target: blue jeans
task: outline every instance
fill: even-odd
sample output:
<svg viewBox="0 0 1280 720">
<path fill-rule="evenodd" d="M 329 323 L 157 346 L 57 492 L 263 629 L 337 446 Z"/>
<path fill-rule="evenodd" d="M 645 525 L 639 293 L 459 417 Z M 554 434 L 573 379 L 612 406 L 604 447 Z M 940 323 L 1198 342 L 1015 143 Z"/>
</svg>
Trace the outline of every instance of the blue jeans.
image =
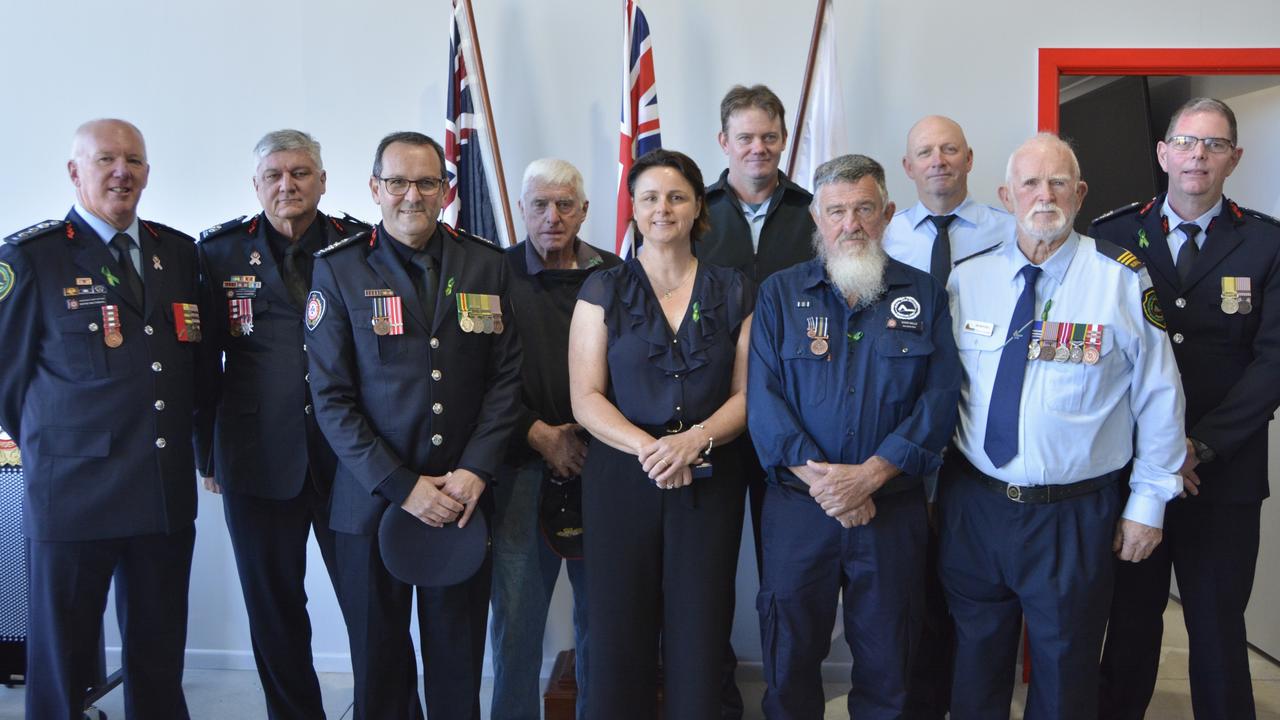
<svg viewBox="0 0 1280 720">
<path fill-rule="evenodd" d="M 494 488 L 496 509 L 492 527 L 493 543 L 492 632 L 493 662 L 495 675 L 490 720 L 539 720 L 541 695 L 539 685 L 543 640 L 549 605 L 560 569 L 561 558 L 553 552 L 542 537 L 538 520 L 538 508 L 544 463 L 539 460 L 518 467 L 502 466 L 498 471 Z M 586 613 L 587 593 L 583 560 L 568 560 L 567 567 L 574 599 L 573 620 L 576 650 L 577 718 L 585 718 L 586 676 L 588 639 Z"/>
</svg>

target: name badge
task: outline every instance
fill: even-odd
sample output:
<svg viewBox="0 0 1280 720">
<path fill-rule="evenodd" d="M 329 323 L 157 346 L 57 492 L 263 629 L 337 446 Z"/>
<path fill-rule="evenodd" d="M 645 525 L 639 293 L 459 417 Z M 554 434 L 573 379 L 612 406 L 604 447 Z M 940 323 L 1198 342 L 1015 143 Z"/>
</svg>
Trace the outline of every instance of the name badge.
<svg viewBox="0 0 1280 720">
<path fill-rule="evenodd" d="M 962 331 L 980 335 L 985 337 L 989 337 L 993 335 L 995 327 L 993 323 L 973 320 L 965 321 Z"/>
</svg>

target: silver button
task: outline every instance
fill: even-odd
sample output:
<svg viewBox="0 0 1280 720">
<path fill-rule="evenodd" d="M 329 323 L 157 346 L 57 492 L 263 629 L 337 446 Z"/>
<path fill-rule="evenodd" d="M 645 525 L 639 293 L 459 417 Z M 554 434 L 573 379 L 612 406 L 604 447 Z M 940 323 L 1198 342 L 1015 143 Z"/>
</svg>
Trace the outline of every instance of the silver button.
<svg viewBox="0 0 1280 720">
<path fill-rule="evenodd" d="M 430 347 L 434 349 L 438 348 L 440 344 L 438 338 L 432 337 L 429 342 Z"/>
<path fill-rule="evenodd" d="M 306 343 L 304 343 L 302 347 L 303 352 L 307 352 L 308 351 L 308 347 Z"/>
<path fill-rule="evenodd" d="M 436 369 L 431 371 L 431 376 L 433 380 L 438 381 L 442 379 L 442 374 L 440 370 Z"/>
<path fill-rule="evenodd" d="M 1185 340 L 1184 336 L 1180 333 L 1173 333 L 1171 340 L 1176 344 L 1180 344 Z"/>
<path fill-rule="evenodd" d="M 681 411 L 681 409 L 682 409 L 680 405 L 675 406 L 675 408 L 676 411 Z"/>
<path fill-rule="evenodd" d="M 432 409 L 433 413 L 438 415 L 442 413 L 444 408 L 442 403 L 437 402 L 433 404 Z"/>
<path fill-rule="evenodd" d="M 439 446 L 443 443 L 443 438 L 441 434 L 434 434 L 431 439 L 432 444 L 435 446 Z"/>
<path fill-rule="evenodd" d="M 152 326 L 146 325 L 144 328 L 144 333 L 149 336 L 154 334 L 154 330 Z"/>
<path fill-rule="evenodd" d="M 164 437 L 160 437 L 155 440 L 156 447 L 162 449 L 166 447 L 167 443 Z"/>
<path fill-rule="evenodd" d="M 95 322 L 93 322 L 88 325 L 88 329 L 92 332 L 98 331 L 100 326 Z"/>
<path fill-rule="evenodd" d="M 678 374 L 674 374 L 674 378 L 677 379 L 681 378 L 680 377 L 680 375 Z"/>
<path fill-rule="evenodd" d="M 673 339 L 672 344 L 674 345 L 678 345 L 678 339 Z"/>
<path fill-rule="evenodd" d="M 307 415 L 311 415 L 313 410 L 313 406 L 311 404 L 307 404 L 304 408 L 304 413 Z"/>
<path fill-rule="evenodd" d="M 166 406 L 165 402 L 162 400 L 157 400 L 154 404 L 155 410 L 160 411 L 165 410 Z"/>
<path fill-rule="evenodd" d="M 304 381 L 308 383 L 310 382 L 310 377 L 309 372 L 304 375 Z"/>
<path fill-rule="evenodd" d="M 1181 308 L 1185 308 L 1186 304 L 1186 300 L 1183 298 L 1177 298 L 1174 303 L 1176 307 Z"/>
<path fill-rule="evenodd" d="M 905 347 L 904 347 L 902 348 L 901 349 L 901 353 L 905 354 L 909 352 L 909 349 Z"/>
<path fill-rule="evenodd" d="M 164 369 L 160 362 L 153 362 L 151 365 L 151 369 L 155 372 L 160 372 Z"/>
</svg>

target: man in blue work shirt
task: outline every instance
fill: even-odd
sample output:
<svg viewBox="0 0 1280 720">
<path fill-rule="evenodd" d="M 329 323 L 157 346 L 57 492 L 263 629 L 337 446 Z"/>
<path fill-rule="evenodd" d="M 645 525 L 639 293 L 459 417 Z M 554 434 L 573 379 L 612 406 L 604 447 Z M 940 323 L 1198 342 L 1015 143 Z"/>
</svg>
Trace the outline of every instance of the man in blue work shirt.
<svg viewBox="0 0 1280 720">
<path fill-rule="evenodd" d="M 946 293 L 928 274 L 888 258 L 880 243 L 895 206 L 888 201 L 883 167 L 863 155 L 845 155 L 823 164 L 816 172 L 813 204 L 815 259 L 776 274 L 761 286 L 751 341 L 748 401 L 750 431 L 769 481 L 762 513 L 764 570 L 758 601 L 767 687 L 762 706 L 770 719 L 821 717 L 824 702 L 820 666 L 828 652 L 839 592 L 844 592 L 844 623 L 855 666 L 847 705 L 856 718 L 900 718 L 905 708 L 908 666 L 919 628 L 927 525 L 921 477 L 940 466 L 942 450 L 955 428 L 960 375 Z"/>
<path fill-rule="evenodd" d="M 957 632 L 957 652 L 951 704 L 953 718 L 1008 717 L 1021 619 L 1025 615 L 1034 672 L 1025 712 L 1028 718 L 1095 718 L 1097 711 L 1097 668 L 1114 576 L 1113 551 L 1124 561 L 1140 562 L 1160 543 L 1164 505 L 1183 488 L 1178 472 L 1184 459 L 1183 398 L 1176 367 L 1150 277 L 1134 255 L 1114 245 L 1075 234 L 1072 224 L 1087 189 L 1072 149 L 1054 135 L 1040 134 L 1022 145 L 1010 159 L 1000 197 L 1017 221 L 1017 240 L 955 266 L 948 287 L 963 373 L 956 447 L 948 456 L 939 482 L 940 574 Z M 1129 501 L 1122 501 L 1123 468 L 1132 460 Z"/>
</svg>

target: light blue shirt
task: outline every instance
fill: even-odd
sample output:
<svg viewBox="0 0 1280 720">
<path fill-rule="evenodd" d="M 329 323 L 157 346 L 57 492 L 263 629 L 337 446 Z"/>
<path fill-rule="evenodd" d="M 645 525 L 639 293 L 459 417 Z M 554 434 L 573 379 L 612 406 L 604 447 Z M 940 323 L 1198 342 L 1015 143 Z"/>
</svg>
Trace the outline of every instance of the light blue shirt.
<svg viewBox="0 0 1280 720">
<path fill-rule="evenodd" d="M 76 201 L 74 208 L 78 215 L 82 218 L 107 246 L 113 257 L 116 256 L 115 248 L 110 245 L 115 235 L 122 232 L 129 236 L 132 242 L 130 253 L 130 258 L 140 278 L 144 276 L 142 271 L 139 232 L 139 222 L 136 215 L 129 227 L 124 230 L 119 230 L 86 209 Z"/>
<path fill-rule="evenodd" d="M 1122 517 L 1153 527 L 1162 527 L 1164 505 L 1183 489 L 1179 470 L 1185 457 L 1184 400 L 1180 377 L 1166 333 L 1144 317 L 1143 301 L 1152 284 L 1145 268 L 1135 271 L 1098 252 L 1094 239 L 1073 233 L 1043 265 L 1036 289 L 1035 317 L 1055 321 L 1103 325 L 1100 360 L 1095 364 L 1028 360 L 1019 414 L 1019 454 L 1001 468 L 994 467 L 983 448 L 993 385 L 1012 312 L 1024 282 L 1018 271 L 1029 262 L 1015 241 L 956 266 L 948 283 L 954 329 L 963 372 L 956 445 L 979 471 L 1010 484 L 1025 486 L 1073 483 L 1120 469 L 1132 458 L 1131 494 Z M 1029 328 L 1010 341 L 1026 348 L 1031 337 Z"/>
<path fill-rule="evenodd" d="M 948 227 L 953 263 L 1005 241 L 1014 241 L 1016 225 L 1014 218 L 1008 213 L 966 198 L 951 214 L 958 216 Z M 932 249 L 938 229 L 927 219 L 934 214 L 918 201 L 916 204 L 895 214 L 888 226 L 883 241 L 884 250 L 890 257 L 926 272 L 930 272 Z"/>
<path fill-rule="evenodd" d="M 1175 261 L 1182 246 L 1186 241 L 1186 234 L 1177 227 L 1188 220 L 1181 218 L 1171 206 L 1166 195 L 1161 211 L 1163 216 L 1168 219 L 1170 230 L 1167 240 L 1171 256 Z M 1207 236 L 1208 226 L 1221 211 L 1223 204 L 1223 200 L 1220 196 L 1217 203 L 1206 213 L 1190 221 L 1199 226 L 1201 231 L 1196 238 L 1197 247 L 1202 250 Z"/>
<path fill-rule="evenodd" d="M 762 228 L 772 201 L 772 196 L 753 209 L 751 204 L 740 200 L 740 206 L 752 236 L 753 251 L 757 252 Z"/>
</svg>

